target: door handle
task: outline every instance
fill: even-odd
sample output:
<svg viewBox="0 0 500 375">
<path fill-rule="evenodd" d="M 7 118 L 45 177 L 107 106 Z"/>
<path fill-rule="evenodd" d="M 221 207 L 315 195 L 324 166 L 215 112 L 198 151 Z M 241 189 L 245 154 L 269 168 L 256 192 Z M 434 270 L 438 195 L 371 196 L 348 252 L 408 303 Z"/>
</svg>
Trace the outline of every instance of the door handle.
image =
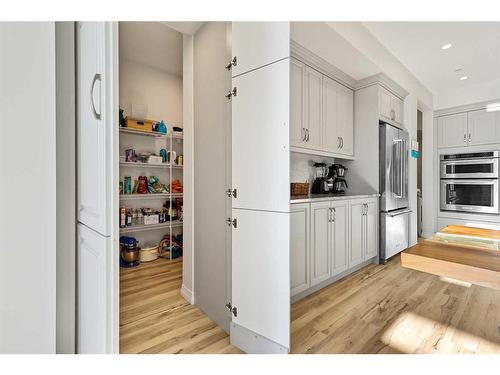
<svg viewBox="0 0 500 375">
<path fill-rule="evenodd" d="M 344 142 L 343 141 L 343 137 L 340 137 L 341 141 L 341 148 L 343 148 Z"/>
<path fill-rule="evenodd" d="M 471 133 L 469 133 L 468 136 L 468 141 L 470 144 L 471 140 Z"/>
<path fill-rule="evenodd" d="M 331 210 L 331 221 L 334 222 L 335 222 L 335 214 L 336 212 L 334 207 L 332 207 Z"/>
<path fill-rule="evenodd" d="M 310 137 L 309 136 L 309 129 L 306 129 L 306 142 L 309 142 Z"/>
<path fill-rule="evenodd" d="M 90 100 L 93 113 L 94 117 L 98 120 L 102 119 L 101 118 L 101 103 L 99 103 L 99 112 L 96 111 L 96 109 L 94 101 L 94 88 L 97 81 L 99 81 L 99 102 L 101 102 L 101 87 L 102 87 L 101 83 L 102 83 L 101 79 L 101 75 L 100 73 L 96 73 L 92 81 L 90 91 Z"/>
<path fill-rule="evenodd" d="M 463 141 L 466 142 L 467 142 L 467 135 L 468 134 L 464 133 Z"/>
</svg>

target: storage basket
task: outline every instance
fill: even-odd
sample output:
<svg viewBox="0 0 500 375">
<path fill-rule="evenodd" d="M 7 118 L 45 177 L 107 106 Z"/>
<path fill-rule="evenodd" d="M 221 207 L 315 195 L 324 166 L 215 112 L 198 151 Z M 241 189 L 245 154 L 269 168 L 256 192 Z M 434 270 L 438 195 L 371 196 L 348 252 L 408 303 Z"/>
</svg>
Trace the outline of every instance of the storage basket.
<svg viewBox="0 0 500 375">
<path fill-rule="evenodd" d="M 143 121 L 127 118 L 126 123 L 126 127 L 130 129 L 148 132 L 152 132 L 153 130 L 153 121 L 151 120 L 141 120 Z"/>
<path fill-rule="evenodd" d="M 291 183 L 291 194 L 292 196 L 307 195 L 309 194 L 309 183 L 307 182 L 303 183 Z"/>
<path fill-rule="evenodd" d="M 156 245 L 146 245 L 145 247 L 141 248 L 140 253 L 140 262 L 146 262 L 153 261 L 157 259 L 158 259 L 158 246 Z"/>
</svg>

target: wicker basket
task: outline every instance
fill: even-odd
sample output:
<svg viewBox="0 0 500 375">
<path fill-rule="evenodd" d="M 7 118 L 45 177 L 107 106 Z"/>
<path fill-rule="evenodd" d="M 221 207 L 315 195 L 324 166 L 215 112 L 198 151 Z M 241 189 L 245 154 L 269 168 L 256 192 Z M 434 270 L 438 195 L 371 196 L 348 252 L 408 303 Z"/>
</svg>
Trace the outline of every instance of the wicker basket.
<svg viewBox="0 0 500 375">
<path fill-rule="evenodd" d="M 292 196 L 307 195 L 309 194 L 309 183 L 307 182 L 303 183 L 291 183 L 291 194 Z"/>
</svg>

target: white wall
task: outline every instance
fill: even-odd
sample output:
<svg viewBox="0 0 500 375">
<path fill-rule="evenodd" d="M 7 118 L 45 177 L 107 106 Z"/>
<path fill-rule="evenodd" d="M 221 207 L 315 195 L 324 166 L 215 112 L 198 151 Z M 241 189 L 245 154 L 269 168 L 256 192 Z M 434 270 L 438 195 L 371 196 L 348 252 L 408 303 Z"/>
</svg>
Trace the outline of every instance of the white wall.
<svg viewBox="0 0 500 375">
<path fill-rule="evenodd" d="M 0 23 L 0 229 L 0 338 L 0 353 L 55 353 L 56 349 L 56 140 L 55 99 L 55 22 L 31 23 L 6 23 Z"/>
<path fill-rule="evenodd" d="M 435 110 L 453 107 L 457 106 L 466 105 L 493 100 L 496 100 L 500 98 L 500 78 L 474 85 L 469 85 L 444 92 L 440 92 L 434 93 L 434 108 Z"/>
<path fill-rule="evenodd" d="M 168 126 L 178 126 L 182 127 L 183 117 L 182 77 L 171 74 L 165 71 L 127 60 L 120 59 L 120 70 L 119 74 L 120 108 L 124 108 L 129 116 L 131 107 L 132 117 L 135 111 L 141 107 L 147 107 L 147 111 L 146 118 L 156 120 L 164 120 Z"/>
<path fill-rule="evenodd" d="M 76 210 L 76 142 L 75 105 L 75 63 L 74 22 L 56 22 L 56 101 L 57 146 L 57 262 L 57 353 L 75 353 L 75 309 L 76 295 L 75 291 L 76 265 L 76 230 L 75 226 Z"/>
<path fill-rule="evenodd" d="M 409 133 L 412 140 L 417 140 L 417 103 L 420 102 L 422 106 L 431 110 L 433 106 L 433 97 L 429 90 L 418 81 L 399 60 L 390 53 L 360 22 L 328 22 L 329 26 L 344 38 L 366 57 L 375 64 L 386 74 L 409 92 L 405 101 L 404 124 Z M 412 244 L 416 243 L 417 231 L 417 201 L 416 197 L 417 179 L 417 166 L 416 159 L 410 158 L 409 177 L 410 207 L 413 211 L 411 222 L 412 230 L 410 239 Z M 426 180 L 423 187 L 424 221 L 430 217 L 427 213 L 434 210 L 428 203 L 434 201 L 432 194 L 434 181 Z M 423 164 L 427 165 L 425 158 L 433 155 L 432 149 L 428 150 L 433 144 L 424 140 L 424 155 Z M 432 120 L 428 123 L 430 118 L 424 114 L 424 139 L 426 131 L 433 130 Z M 429 222 L 423 224 L 429 226 Z M 433 186 L 424 186 L 430 184 Z"/>
<path fill-rule="evenodd" d="M 183 278 L 181 291 L 183 295 L 189 302 L 194 303 L 193 288 L 193 280 L 194 272 L 193 268 L 194 228 L 194 217 L 193 213 L 194 209 L 194 152 L 193 145 L 194 139 L 193 116 L 194 105 L 193 100 L 193 35 L 183 35 L 183 107 L 184 129 L 184 198 L 184 223 L 183 234 L 184 238 L 183 247 Z"/>
</svg>

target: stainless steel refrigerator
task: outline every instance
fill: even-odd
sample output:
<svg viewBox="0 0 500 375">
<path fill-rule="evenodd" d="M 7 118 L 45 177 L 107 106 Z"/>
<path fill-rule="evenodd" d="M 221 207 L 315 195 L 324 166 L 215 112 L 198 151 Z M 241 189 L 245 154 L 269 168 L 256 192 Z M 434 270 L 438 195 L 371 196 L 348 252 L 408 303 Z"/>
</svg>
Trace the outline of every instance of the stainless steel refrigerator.
<svg viewBox="0 0 500 375">
<path fill-rule="evenodd" d="M 409 247 L 409 229 L 410 215 L 411 211 L 408 207 L 408 169 L 409 147 L 409 136 L 408 132 L 385 123 L 380 123 L 379 128 L 379 144 L 380 202 L 380 262 L 385 263 L 387 259 L 395 255 L 405 249 Z"/>
</svg>

